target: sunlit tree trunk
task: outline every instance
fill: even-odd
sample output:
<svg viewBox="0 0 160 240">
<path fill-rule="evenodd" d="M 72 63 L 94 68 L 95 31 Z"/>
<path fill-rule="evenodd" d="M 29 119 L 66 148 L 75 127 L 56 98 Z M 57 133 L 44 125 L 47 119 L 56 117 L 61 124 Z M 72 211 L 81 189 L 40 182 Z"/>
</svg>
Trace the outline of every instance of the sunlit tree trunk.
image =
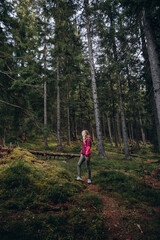
<svg viewBox="0 0 160 240">
<path fill-rule="evenodd" d="M 107 119 L 108 129 L 109 137 L 111 145 L 113 145 L 112 133 L 111 128 L 111 122 L 109 117 L 107 115 Z"/>
</svg>

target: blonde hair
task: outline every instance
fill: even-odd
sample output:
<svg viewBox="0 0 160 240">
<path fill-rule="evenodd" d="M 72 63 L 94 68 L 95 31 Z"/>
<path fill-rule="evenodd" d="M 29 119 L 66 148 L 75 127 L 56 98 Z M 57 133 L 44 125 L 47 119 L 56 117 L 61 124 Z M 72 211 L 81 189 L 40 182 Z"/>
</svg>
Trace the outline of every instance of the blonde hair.
<svg viewBox="0 0 160 240">
<path fill-rule="evenodd" d="M 84 141 L 88 138 L 86 137 L 90 137 L 88 130 L 83 130 L 81 134 L 82 134 L 83 141 Z"/>
</svg>

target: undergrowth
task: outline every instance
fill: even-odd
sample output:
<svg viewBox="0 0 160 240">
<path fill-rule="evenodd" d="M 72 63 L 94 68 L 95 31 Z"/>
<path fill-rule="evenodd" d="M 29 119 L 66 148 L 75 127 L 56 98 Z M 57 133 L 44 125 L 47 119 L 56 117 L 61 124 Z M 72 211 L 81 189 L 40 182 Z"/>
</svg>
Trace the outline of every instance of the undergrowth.
<svg viewBox="0 0 160 240">
<path fill-rule="evenodd" d="M 101 212 L 97 213 L 93 213 L 91 209 L 97 206 L 97 210 L 102 209 L 102 204 L 101 200 L 98 196 L 92 195 L 86 193 L 83 197 L 81 203 L 77 202 L 78 197 L 85 188 L 84 184 L 78 184 L 74 179 L 72 173 L 65 169 L 65 163 L 54 162 L 48 161 L 41 161 L 27 151 L 21 148 L 15 148 L 11 154 L 4 159 L 0 161 L 0 240 L 23 240 L 36 239 L 40 240 L 59 239 L 71 240 L 78 239 L 92 239 L 92 233 L 94 233 L 94 239 L 104 239 L 103 235 L 106 234 L 106 228 L 104 225 L 104 220 Z M 88 205 L 88 201 L 90 201 L 90 205 Z"/>
<path fill-rule="evenodd" d="M 119 171 L 100 171 L 94 178 L 94 182 L 99 185 L 102 190 L 107 190 L 110 192 L 114 192 L 118 193 L 121 197 L 123 199 L 127 202 L 130 207 L 134 205 L 133 204 L 138 206 L 140 203 L 145 202 L 153 206 L 159 206 L 160 204 L 160 192 L 155 190 L 151 186 L 147 185 L 139 180 L 132 176 L 127 175 Z"/>
<path fill-rule="evenodd" d="M 69 162 L 61 161 L 41 159 L 34 156 L 23 148 L 15 148 L 13 152 L 0 160 L 0 239 L 3 240 L 33 240 L 49 240 L 53 239 L 60 240 L 93 240 L 108 239 L 108 224 L 104 218 L 103 211 L 104 206 L 102 200 L 98 194 L 89 192 L 83 183 L 78 183 L 74 180 L 77 174 L 77 166 L 78 158 L 71 159 Z M 140 150 L 134 149 L 130 160 L 125 160 L 123 150 L 116 148 L 108 143 L 105 144 L 107 159 L 100 158 L 97 154 L 97 143 L 92 144 L 91 166 L 92 174 L 92 183 L 99 186 L 100 195 L 109 196 L 115 199 L 118 203 L 121 211 L 124 215 L 121 220 L 123 224 L 123 231 L 129 231 L 133 235 L 135 240 L 139 239 L 146 240 L 158 240 L 160 233 L 158 226 L 160 222 L 158 217 L 157 210 L 160 204 L 160 191 L 151 184 L 147 184 L 145 180 L 147 176 L 158 182 L 159 177 L 158 172 L 159 166 L 158 162 L 159 158 L 158 154 L 152 152 L 151 146 L 144 146 Z M 45 150 L 43 143 L 39 138 L 33 142 L 21 144 L 27 149 L 57 151 L 56 143 L 53 139 L 49 139 L 48 143 L 49 147 Z M 71 146 L 64 145 L 62 151 L 63 152 L 80 153 L 81 145 L 81 141 L 76 142 L 72 142 Z M 82 179 L 86 178 L 87 174 L 85 163 L 82 166 Z M 141 226 L 143 230 L 142 234 L 137 226 Z"/>
</svg>

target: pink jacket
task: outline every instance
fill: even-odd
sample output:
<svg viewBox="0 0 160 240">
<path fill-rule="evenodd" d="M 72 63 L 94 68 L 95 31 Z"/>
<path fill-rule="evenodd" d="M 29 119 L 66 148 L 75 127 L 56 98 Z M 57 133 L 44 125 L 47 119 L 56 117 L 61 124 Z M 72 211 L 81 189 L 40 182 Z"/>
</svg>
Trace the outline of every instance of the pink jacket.
<svg viewBox="0 0 160 240">
<path fill-rule="evenodd" d="M 89 137 L 85 140 L 87 141 L 83 141 L 81 153 L 82 154 L 86 155 L 88 157 L 89 154 L 91 154 L 91 140 Z"/>
</svg>

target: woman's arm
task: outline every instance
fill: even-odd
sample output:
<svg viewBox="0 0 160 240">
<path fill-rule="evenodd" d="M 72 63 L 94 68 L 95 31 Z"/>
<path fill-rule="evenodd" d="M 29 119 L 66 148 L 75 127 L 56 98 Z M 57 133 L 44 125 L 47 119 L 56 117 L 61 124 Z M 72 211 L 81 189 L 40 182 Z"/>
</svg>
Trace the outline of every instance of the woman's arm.
<svg viewBox="0 0 160 240">
<path fill-rule="evenodd" d="M 87 138 L 86 143 L 86 154 L 85 154 L 86 156 L 87 158 L 90 153 L 91 155 L 91 139 L 89 138 Z"/>
</svg>

